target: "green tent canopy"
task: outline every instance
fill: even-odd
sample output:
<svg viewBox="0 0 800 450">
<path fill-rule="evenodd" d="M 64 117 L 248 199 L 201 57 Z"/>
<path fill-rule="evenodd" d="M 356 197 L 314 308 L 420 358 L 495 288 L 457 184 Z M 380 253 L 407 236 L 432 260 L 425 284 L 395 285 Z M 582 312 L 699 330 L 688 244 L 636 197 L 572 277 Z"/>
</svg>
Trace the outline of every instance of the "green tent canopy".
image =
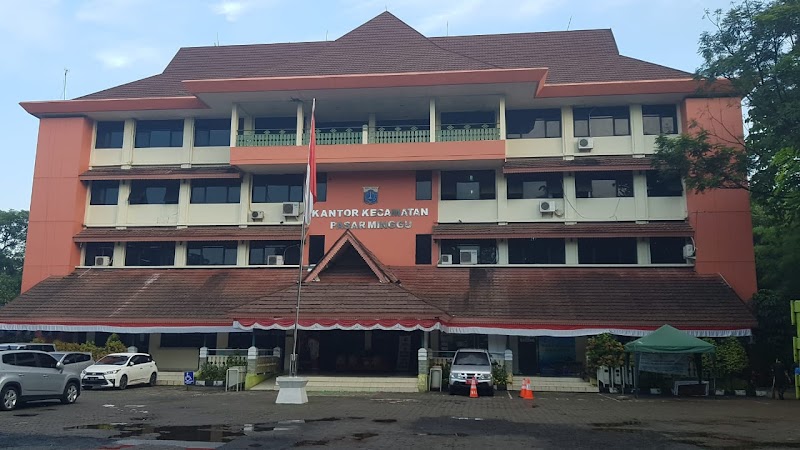
<svg viewBox="0 0 800 450">
<path fill-rule="evenodd" d="M 664 325 L 655 331 L 639 339 L 626 344 L 624 349 L 628 352 L 651 353 L 715 353 L 715 347 L 711 344 L 677 329 L 669 325 Z"/>
</svg>

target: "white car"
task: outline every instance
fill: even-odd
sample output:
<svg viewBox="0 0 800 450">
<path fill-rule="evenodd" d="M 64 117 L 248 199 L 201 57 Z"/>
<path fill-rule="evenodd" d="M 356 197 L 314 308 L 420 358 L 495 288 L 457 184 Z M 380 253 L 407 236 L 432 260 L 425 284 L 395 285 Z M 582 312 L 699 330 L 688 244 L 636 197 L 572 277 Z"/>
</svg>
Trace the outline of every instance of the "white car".
<svg viewBox="0 0 800 450">
<path fill-rule="evenodd" d="M 103 357 L 93 365 L 81 372 L 81 383 L 86 390 L 95 387 L 109 387 L 123 389 L 132 384 L 148 384 L 152 386 L 156 385 L 158 369 L 151 356 L 143 353 L 114 353 Z"/>
</svg>

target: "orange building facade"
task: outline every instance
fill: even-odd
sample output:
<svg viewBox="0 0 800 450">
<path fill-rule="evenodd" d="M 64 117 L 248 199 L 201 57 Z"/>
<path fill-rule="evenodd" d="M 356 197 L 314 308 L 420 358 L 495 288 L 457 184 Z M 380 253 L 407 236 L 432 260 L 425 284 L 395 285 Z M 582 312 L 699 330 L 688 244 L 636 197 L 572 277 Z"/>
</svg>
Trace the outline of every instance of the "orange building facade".
<svg viewBox="0 0 800 450">
<path fill-rule="evenodd" d="M 0 311 L 0 327 L 6 331 L 58 333 L 81 341 L 116 331 L 129 343 L 149 350 L 163 368 L 192 370 L 197 348 L 291 347 L 298 273 L 302 274 L 300 339 L 323 336 L 321 370 L 337 372 L 370 370 L 351 361 L 354 354 L 371 355 L 372 369 L 387 372 L 413 370 L 416 360 L 404 361 L 403 346 L 445 352 L 472 345 L 514 354 L 515 373 L 577 376 L 583 369 L 586 338 L 604 332 L 635 338 L 668 323 L 700 337 L 747 336 L 755 323 L 746 305 L 756 289 L 749 197 L 745 191 L 687 192 L 680 180 L 668 179 L 651 168 L 656 136 L 693 132 L 693 122 L 724 139 L 743 135 L 740 99 L 697 97 L 698 84 L 690 74 L 622 56 L 609 30 L 427 38 L 387 12 L 332 42 L 181 49 L 162 74 L 72 100 L 21 104 L 40 120 L 22 296 Z M 301 254 L 302 197 L 312 99 L 316 99 L 318 197 Z M 591 60 L 594 70 L 576 72 L 570 60 Z"/>
</svg>

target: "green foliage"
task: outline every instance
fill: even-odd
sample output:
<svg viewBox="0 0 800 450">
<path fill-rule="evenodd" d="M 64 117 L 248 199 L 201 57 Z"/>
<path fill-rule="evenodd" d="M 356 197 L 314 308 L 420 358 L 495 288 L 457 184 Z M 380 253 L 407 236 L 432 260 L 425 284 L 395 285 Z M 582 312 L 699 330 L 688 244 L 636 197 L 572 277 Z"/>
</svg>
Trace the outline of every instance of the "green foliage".
<svg viewBox="0 0 800 450">
<path fill-rule="evenodd" d="M 116 334 L 112 334 L 108 339 L 105 346 L 101 347 L 97 345 L 93 342 L 77 343 L 63 342 L 56 339 L 53 343 L 58 351 L 75 352 L 87 352 L 91 353 L 94 359 L 98 360 L 107 355 L 113 353 L 122 353 L 127 351 L 127 349 Z"/>
<path fill-rule="evenodd" d="M 792 338 L 795 331 L 791 323 L 790 308 L 791 298 L 774 291 L 761 290 L 753 297 L 752 304 L 758 323 L 758 328 L 754 331 L 753 364 L 762 374 L 769 373 L 769 368 L 776 358 L 780 358 L 783 362 L 792 361 Z"/>
<path fill-rule="evenodd" d="M 717 188 L 748 188 L 747 176 L 749 161 L 747 154 L 739 148 L 713 141 L 707 130 L 698 129 L 694 135 L 685 134 L 672 138 L 663 135 L 656 138 L 657 151 L 653 159 L 653 165 L 666 175 L 678 175 L 684 180 L 688 189 L 699 192 Z"/>
<path fill-rule="evenodd" d="M 122 343 L 118 335 L 114 333 L 107 338 L 105 345 L 105 349 L 110 353 L 120 353 L 127 352 L 127 348 L 124 343 Z"/>
<path fill-rule="evenodd" d="M 492 380 L 493 384 L 497 386 L 502 386 L 504 389 L 508 382 L 508 374 L 504 364 L 493 362 L 492 365 Z"/>
<path fill-rule="evenodd" d="M 224 381 L 228 369 L 234 367 L 248 366 L 246 357 L 240 356 L 231 356 L 226 359 L 225 365 L 218 365 L 208 362 L 202 364 L 196 379 L 203 381 Z"/>
<path fill-rule="evenodd" d="M 587 342 L 587 363 L 590 373 L 595 372 L 600 366 L 617 367 L 624 365 L 624 346 L 612 335 L 608 333 L 589 338 Z"/>
<path fill-rule="evenodd" d="M 18 296 L 20 291 L 28 222 L 28 211 L 0 210 L 0 305 L 4 304 Z"/>
</svg>

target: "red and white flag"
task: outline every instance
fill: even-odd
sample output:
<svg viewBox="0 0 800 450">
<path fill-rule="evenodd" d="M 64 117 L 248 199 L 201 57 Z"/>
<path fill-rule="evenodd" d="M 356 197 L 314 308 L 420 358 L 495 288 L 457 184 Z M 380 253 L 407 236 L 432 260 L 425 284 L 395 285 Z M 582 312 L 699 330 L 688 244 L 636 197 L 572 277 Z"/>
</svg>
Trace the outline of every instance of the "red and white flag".
<svg viewBox="0 0 800 450">
<path fill-rule="evenodd" d="M 315 152 L 316 142 L 315 119 L 315 98 L 312 103 L 310 126 L 310 132 L 309 149 L 306 180 L 304 194 L 304 221 L 306 225 L 310 225 L 315 200 L 317 196 L 317 176 Z"/>
</svg>

